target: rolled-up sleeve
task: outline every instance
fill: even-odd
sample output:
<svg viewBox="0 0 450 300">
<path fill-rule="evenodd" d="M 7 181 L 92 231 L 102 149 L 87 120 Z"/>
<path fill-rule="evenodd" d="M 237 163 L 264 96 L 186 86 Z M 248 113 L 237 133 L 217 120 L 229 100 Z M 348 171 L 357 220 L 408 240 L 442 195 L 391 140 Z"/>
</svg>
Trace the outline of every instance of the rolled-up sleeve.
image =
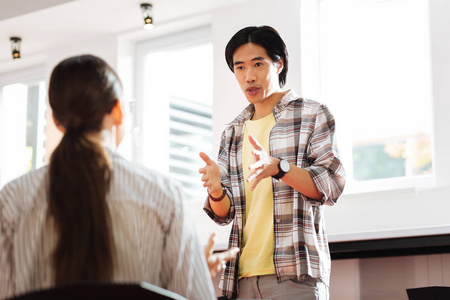
<svg viewBox="0 0 450 300">
<path fill-rule="evenodd" d="M 230 200 L 230 210 L 226 219 L 222 219 L 217 216 L 212 209 L 209 202 L 209 196 L 207 195 L 204 205 L 203 209 L 210 218 L 216 223 L 220 225 L 225 225 L 229 224 L 233 221 L 235 213 L 235 207 L 231 190 L 231 182 L 228 175 L 229 157 L 229 150 L 227 146 L 230 144 L 225 130 L 222 134 L 221 141 L 217 163 L 219 167 L 221 175 L 221 182 L 222 186 L 226 189 L 227 195 Z"/>
<path fill-rule="evenodd" d="M 315 121 L 314 128 L 310 141 L 307 154 L 310 165 L 304 168 L 311 176 L 318 190 L 323 196 L 320 202 L 321 204 L 334 205 L 344 190 L 345 184 L 345 172 L 339 154 L 335 134 L 335 122 L 334 118 L 325 105 L 321 105 L 318 110 Z"/>
</svg>

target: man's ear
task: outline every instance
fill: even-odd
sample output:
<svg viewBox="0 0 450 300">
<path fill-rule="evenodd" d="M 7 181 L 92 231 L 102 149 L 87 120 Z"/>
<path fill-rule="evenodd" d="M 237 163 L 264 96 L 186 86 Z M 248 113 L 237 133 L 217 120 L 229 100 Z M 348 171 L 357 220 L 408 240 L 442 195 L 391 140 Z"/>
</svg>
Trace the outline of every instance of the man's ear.
<svg viewBox="0 0 450 300">
<path fill-rule="evenodd" d="M 280 60 L 276 62 L 277 70 L 277 74 L 279 75 L 282 71 L 284 67 L 284 61 L 282 57 Z"/>
<path fill-rule="evenodd" d="M 123 115 L 121 107 L 120 100 L 117 100 L 111 112 L 113 119 L 114 125 L 122 125 L 123 119 Z"/>
<path fill-rule="evenodd" d="M 52 112 L 52 117 L 55 125 L 58 130 L 62 133 L 64 134 L 65 133 L 65 129 L 55 117 L 55 116 Z"/>
</svg>

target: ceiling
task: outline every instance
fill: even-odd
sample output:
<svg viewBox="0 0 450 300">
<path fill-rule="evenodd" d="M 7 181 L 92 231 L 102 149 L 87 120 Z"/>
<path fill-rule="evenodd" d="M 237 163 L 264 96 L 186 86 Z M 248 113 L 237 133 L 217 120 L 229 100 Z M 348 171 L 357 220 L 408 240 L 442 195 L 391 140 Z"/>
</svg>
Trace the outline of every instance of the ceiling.
<svg viewBox="0 0 450 300">
<path fill-rule="evenodd" d="M 75 0 L 42 0 L 36 1 L 24 0 L 20 0 L 8 1 L 4 0 L 0 2 L 0 21 L 1 21 L 18 16 L 33 12 L 54 6 L 60 4 L 67 2 L 73 1 Z"/>
<path fill-rule="evenodd" d="M 143 21 L 141 16 L 140 3 L 149 1 L 127 0 L 18 0 L 10 1 L 0 0 L 0 73 L 4 73 L 14 63 L 22 63 L 12 60 L 10 36 L 20 36 L 22 40 L 21 53 L 23 60 L 28 57 L 33 57 L 53 47 L 73 44 L 111 34 L 124 34 L 142 30 Z M 155 25 L 173 22 L 185 18 L 194 17 L 219 8 L 237 3 L 244 0 L 152 0 Z"/>
</svg>

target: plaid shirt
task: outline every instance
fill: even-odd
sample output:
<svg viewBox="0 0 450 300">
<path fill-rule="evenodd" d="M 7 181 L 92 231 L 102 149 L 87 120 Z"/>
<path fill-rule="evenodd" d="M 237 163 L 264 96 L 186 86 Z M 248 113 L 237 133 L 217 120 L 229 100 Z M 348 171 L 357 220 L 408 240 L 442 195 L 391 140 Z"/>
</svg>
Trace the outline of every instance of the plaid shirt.
<svg viewBox="0 0 450 300">
<path fill-rule="evenodd" d="M 303 195 L 280 180 L 272 179 L 273 189 L 274 220 L 274 262 L 276 274 L 279 282 L 293 278 L 301 280 L 307 275 L 321 280 L 329 286 L 331 262 L 324 220 L 324 204 L 334 205 L 344 189 L 345 181 L 344 169 L 339 157 L 335 139 L 335 121 L 326 106 L 315 101 L 299 98 L 292 89 L 273 107 L 273 114 L 277 123 L 272 129 L 269 139 L 270 155 L 287 160 L 291 163 L 309 172 L 317 188 L 323 196 L 320 200 L 311 199 Z M 221 173 L 221 181 L 231 201 L 230 211 L 226 220 L 220 220 L 210 208 L 208 199 L 206 200 L 204 210 L 217 224 L 224 225 L 233 222 L 229 240 L 229 247 L 240 247 L 242 242 L 246 205 L 242 159 L 244 124 L 254 113 L 254 106 L 250 104 L 236 119 L 227 126 L 222 135 L 218 159 L 218 163 Z M 223 290 L 223 294 L 234 299 L 238 295 L 237 283 L 239 256 L 229 262 L 223 273 L 220 286 Z"/>
</svg>

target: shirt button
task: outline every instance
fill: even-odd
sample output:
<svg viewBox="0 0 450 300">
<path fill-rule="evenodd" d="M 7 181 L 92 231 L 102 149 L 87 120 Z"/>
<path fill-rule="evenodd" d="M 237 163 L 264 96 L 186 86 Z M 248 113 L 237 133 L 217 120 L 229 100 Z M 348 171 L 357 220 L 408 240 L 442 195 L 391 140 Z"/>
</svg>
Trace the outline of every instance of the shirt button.
<svg viewBox="0 0 450 300">
<path fill-rule="evenodd" d="M 275 192 L 275 196 L 278 196 L 280 194 L 277 192 Z"/>
<path fill-rule="evenodd" d="M 276 248 L 279 248 L 279 245 L 277 243 Z"/>
<path fill-rule="evenodd" d="M 276 222 L 279 223 L 280 221 L 280 219 L 276 219 Z"/>
</svg>

